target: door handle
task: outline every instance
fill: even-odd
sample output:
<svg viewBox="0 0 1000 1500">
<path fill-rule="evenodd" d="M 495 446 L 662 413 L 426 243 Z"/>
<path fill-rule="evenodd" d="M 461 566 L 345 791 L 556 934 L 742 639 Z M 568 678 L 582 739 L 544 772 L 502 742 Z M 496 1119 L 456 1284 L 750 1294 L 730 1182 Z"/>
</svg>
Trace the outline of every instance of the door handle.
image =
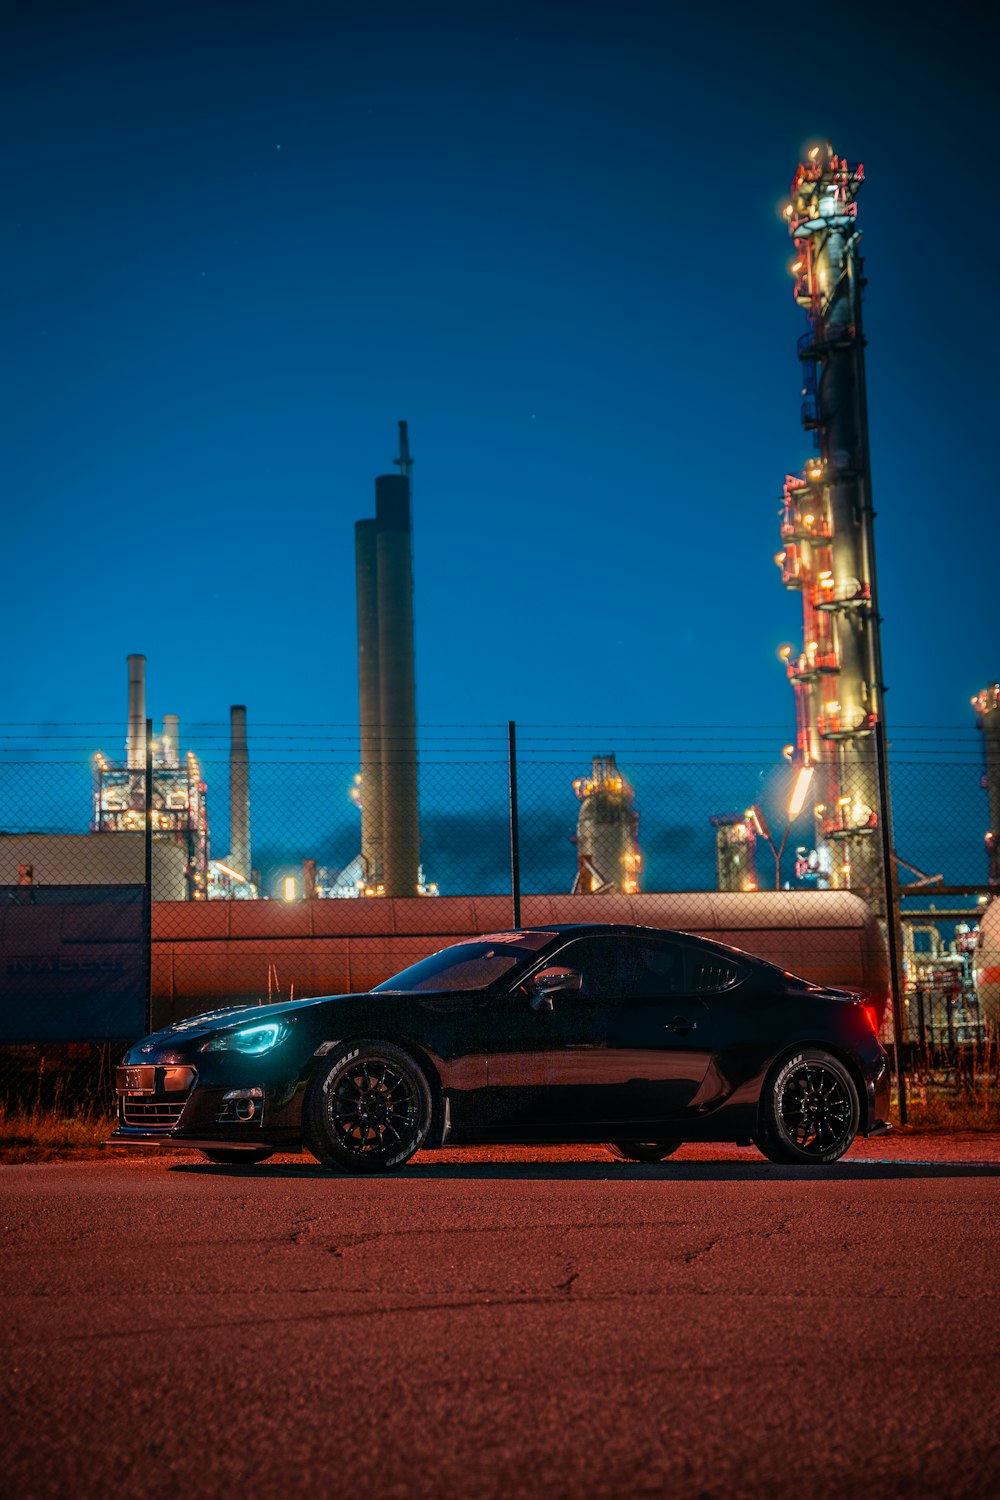
<svg viewBox="0 0 1000 1500">
<path fill-rule="evenodd" d="M 666 1024 L 665 1029 L 672 1032 L 680 1034 L 697 1029 L 697 1022 L 678 1015 L 670 1022 Z"/>
</svg>

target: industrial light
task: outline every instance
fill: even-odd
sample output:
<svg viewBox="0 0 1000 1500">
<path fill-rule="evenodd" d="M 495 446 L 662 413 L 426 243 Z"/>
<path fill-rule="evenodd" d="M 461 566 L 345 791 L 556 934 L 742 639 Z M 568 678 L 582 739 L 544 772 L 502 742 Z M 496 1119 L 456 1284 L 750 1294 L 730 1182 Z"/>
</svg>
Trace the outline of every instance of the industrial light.
<svg viewBox="0 0 1000 1500">
<path fill-rule="evenodd" d="M 294 876 L 286 876 L 283 880 L 283 885 L 282 889 L 283 899 L 287 902 L 291 902 L 296 900 L 297 891 L 296 886 L 296 880 Z"/>
<path fill-rule="evenodd" d="M 788 814 L 790 819 L 796 819 L 801 812 L 814 774 L 814 766 L 804 766 L 800 768 L 788 806 Z"/>
<path fill-rule="evenodd" d="M 746 809 L 745 817 L 753 826 L 757 834 L 769 842 L 771 838 L 770 830 L 764 812 L 756 804 Z"/>
<path fill-rule="evenodd" d="M 792 649 L 791 645 L 785 644 L 778 649 L 778 657 L 783 661 L 787 661 L 790 657 L 792 653 Z"/>
<path fill-rule="evenodd" d="M 815 146 L 810 149 L 808 155 L 810 160 L 813 161 L 817 160 L 820 153 L 820 147 Z"/>
</svg>

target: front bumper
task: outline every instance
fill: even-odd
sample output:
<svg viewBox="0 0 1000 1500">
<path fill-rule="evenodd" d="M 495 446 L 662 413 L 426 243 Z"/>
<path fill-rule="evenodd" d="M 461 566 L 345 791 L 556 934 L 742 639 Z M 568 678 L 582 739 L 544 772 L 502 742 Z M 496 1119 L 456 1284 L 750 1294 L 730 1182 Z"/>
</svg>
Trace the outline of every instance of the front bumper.
<svg viewBox="0 0 1000 1500">
<path fill-rule="evenodd" d="M 170 1062 L 121 1066 L 116 1072 L 117 1126 L 108 1143 L 119 1145 L 150 1145 L 259 1150 L 264 1147 L 296 1150 L 301 1138 L 302 1085 L 295 1081 L 276 1084 L 263 1080 L 247 1083 L 204 1081 L 195 1066 Z"/>
<path fill-rule="evenodd" d="M 133 1129 L 120 1129 L 112 1133 L 102 1144 L 106 1145 L 157 1148 L 221 1150 L 254 1153 L 269 1147 L 287 1153 L 298 1153 L 303 1149 L 300 1141 L 293 1139 L 287 1141 L 257 1138 L 253 1141 L 235 1140 L 230 1136 L 219 1136 L 198 1138 Z"/>
</svg>

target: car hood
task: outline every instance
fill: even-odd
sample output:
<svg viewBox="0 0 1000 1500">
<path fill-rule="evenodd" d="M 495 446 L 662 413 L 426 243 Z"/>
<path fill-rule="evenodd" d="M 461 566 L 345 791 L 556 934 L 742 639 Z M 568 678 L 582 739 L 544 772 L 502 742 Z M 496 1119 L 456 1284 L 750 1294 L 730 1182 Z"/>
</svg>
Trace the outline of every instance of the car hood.
<svg viewBox="0 0 1000 1500">
<path fill-rule="evenodd" d="M 223 1007 L 175 1022 L 144 1038 L 143 1049 L 165 1047 L 200 1040 L 220 1032 L 282 1016 L 289 1017 L 314 1008 L 340 1001 L 356 1002 L 367 998 L 362 993 L 317 997 L 296 1001 Z"/>
</svg>

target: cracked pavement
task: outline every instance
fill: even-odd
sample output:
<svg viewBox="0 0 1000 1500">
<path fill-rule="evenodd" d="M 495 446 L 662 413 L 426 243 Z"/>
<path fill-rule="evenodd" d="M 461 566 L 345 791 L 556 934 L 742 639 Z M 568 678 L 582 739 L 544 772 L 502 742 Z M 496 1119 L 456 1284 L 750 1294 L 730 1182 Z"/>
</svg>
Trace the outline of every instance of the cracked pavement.
<svg viewBox="0 0 1000 1500">
<path fill-rule="evenodd" d="M 6 1355 L 1 1371 L 0 1493 L 21 1496 L 274 1496 L 373 1491 L 381 1497 L 690 1495 L 694 1499 L 842 1494 L 846 1486 L 882 1496 L 983 1496 L 997 1491 L 997 1196 L 1000 1150 L 995 1139 L 984 1148 L 871 1143 L 835 1169 L 795 1173 L 730 1148 L 692 1148 L 656 1168 L 613 1163 L 597 1148 L 427 1153 L 392 1178 L 339 1178 L 298 1157 L 241 1169 L 201 1164 L 196 1155 L 0 1168 L 0 1286 Z"/>
</svg>

